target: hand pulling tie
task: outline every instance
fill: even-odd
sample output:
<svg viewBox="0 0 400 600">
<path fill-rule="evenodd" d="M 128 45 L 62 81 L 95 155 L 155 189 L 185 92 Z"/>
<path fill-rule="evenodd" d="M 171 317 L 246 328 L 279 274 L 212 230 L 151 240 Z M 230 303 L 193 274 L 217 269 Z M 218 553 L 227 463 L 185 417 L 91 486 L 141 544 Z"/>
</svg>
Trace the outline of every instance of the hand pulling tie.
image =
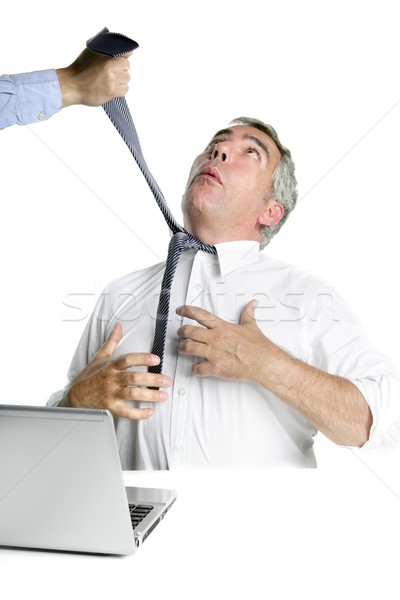
<svg viewBox="0 0 400 600">
<path fill-rule="evenodd" d="M 185 230 L 174 218 L 158 185 L 148 167 L 143 155 L 138 136 L 125 97 L 114 99 L 103 105 L 104 110 L 127 145 L 146 180 L 154 196 L 168 226 L 173 234 L 168 249 L 168 255 L 162 283 L 157 313 L 154 339 L 151 352 L 160 357 L 160 364 L 148 368 L 148 372 L 157 373 L 162 372 L 172 282 L 179 259 L 184 249 L 196 249 L 212 254 L 216 254 L 215 247 L 203 243 Z M 138 47 L 137 43 L 122 34 L 110 32 L 106 27 L 87 42 L 87 47 L 92 51 L 113 57 L 117 57 L 131 52 Z"/>
</svg>

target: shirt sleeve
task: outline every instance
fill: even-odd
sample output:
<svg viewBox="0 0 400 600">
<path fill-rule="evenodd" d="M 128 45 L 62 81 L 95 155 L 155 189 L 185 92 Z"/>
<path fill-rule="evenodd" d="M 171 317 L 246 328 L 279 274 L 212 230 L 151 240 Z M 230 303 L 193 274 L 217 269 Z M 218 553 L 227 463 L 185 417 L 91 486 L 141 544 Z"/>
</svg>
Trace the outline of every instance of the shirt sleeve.
<svg viewBox="0 0 400 600">
<path fill-rule="evenodd" d="M 391 447 L 400 441 L 400 380 L 395 367 L 390 360 L 366 335 L 361 324 L 340 295 L 335 290 L 319 295 L 319 305 L 315 315 L 311 344 L 312 350 L 311 364 L 323 371 L 345 378 L 353 383 L 363 395 L 371 411 L 373 421 L 369 438 L 363 448 Z"/>
<path fill-rule="evenodd" d="M 61 109 L 62 102 L 61 93 L 56 73 L 54 69 L 51 69 L 29 73 L 13 75 L 4 75 L 0 77 L 0 130 L 15 124 L 21 125 L 25 125 L 45 120 L 49 118 Z"/>
</svg>

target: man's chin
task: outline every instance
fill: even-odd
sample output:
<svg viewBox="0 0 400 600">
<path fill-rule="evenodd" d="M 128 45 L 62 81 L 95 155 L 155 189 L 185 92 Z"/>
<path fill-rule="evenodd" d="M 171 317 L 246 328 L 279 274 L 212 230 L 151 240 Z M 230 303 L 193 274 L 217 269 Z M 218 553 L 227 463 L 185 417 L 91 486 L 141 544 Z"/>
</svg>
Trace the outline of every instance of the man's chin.
<svg viewBox="0 0 400 600">
<path fill-rule="evenodd" d="M 190 211 L 194 210 L 198 212 L 209 209 L 216 206 L 221 203 L 221 196 L 216 193 L 216 188 L 208 185 L 193 185 L 184 195 L 182 201 L 182 208 L 183 212 L 186 210 Z"/>
</svg>

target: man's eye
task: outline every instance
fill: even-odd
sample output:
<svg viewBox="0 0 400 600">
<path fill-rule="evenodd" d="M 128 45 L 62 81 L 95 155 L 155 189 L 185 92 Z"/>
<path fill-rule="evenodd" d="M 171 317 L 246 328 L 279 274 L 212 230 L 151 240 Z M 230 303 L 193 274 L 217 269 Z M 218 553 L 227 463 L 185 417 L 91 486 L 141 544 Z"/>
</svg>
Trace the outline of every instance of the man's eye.
<svg viewBox="0 0 400 600">
<path fill-rule="evenodd" d="M 258 148 L 253 147 L 249 147 L 246 152 L 250 155 L 254 157 L 255 158 L 259 158 L 260 156 L 260 152 L 258 149 Z"/>
</svg>

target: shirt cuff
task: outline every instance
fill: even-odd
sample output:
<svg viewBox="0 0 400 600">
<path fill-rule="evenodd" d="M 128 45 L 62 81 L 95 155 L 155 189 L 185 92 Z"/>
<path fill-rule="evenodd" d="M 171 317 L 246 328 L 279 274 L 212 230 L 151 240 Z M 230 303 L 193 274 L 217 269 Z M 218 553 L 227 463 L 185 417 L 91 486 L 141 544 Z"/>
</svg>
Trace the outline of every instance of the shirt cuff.
<svg viewBox="0 0 400 600">
<path fill-rule="evenodd" d="M 19 124 L 25 125 L 45 120 L 49 118 L 61 109 L 62 102 L 61 93 L 56 73 L 54 69 L 51 69 L 29 73 L 11 75 L 11 79 L 15 85 L 17 97 L 17 107 L 16 114 Z"/>
<path fill-rule="evenodd" d="M 63 399 L 65 391 L 65 389 L 56 392 L 52 394 L 47 403 L 48 408 L 49 407 L 55 407 L 60 406 L 61 403 Z"/>
<path fill-rule="evenodd" d="M 373 421 L 370 432 L 369 440 L 361 447 L 365 449 L 370 449 L 382 447 L 390 448 L 398 445 L 400 441 L 400 383 L 399 379 L 391 374 L 386 374 L 379 377 L 371 378 L 365 378 L 357 380 L 350 380 L 360 391 L 363 395 L 371 411 Z"/>
</svg>

